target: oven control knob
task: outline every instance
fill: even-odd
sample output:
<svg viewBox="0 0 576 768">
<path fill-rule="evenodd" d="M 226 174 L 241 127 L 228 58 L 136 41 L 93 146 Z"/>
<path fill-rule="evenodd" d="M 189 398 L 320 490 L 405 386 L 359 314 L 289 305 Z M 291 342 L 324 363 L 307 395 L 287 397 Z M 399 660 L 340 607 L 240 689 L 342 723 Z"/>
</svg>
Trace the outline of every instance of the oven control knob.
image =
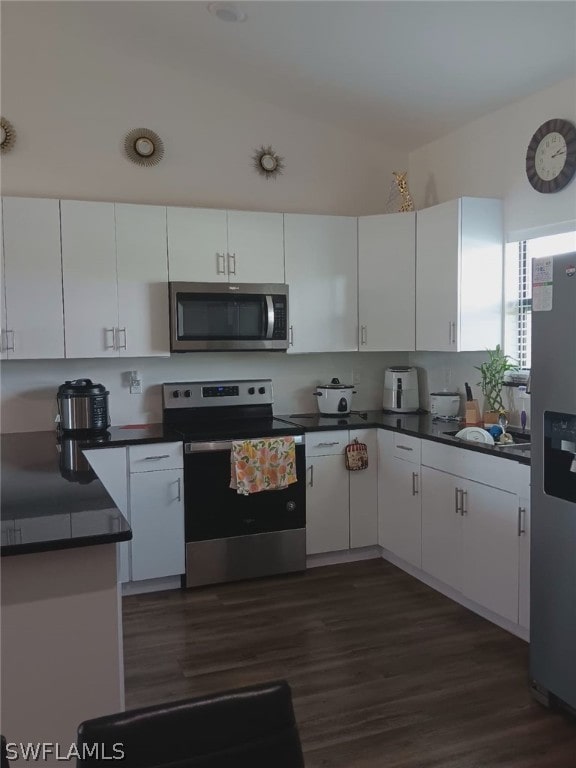
<svg viewBox="0 0 576 768">
<path fill-rule="evenodd" d="M 262 386 L 261 388 L 260 386 L 258 392 L 261 394 L 265 394 L 266 390 L 265 387 Z"/>
<path fill-rule="evenodd" d="M 249 387 L 248 390 L 248 394 L 253 395 L 255 394 L 255 388 L 253 387 Z"/>
<path fill-rule="evenodd" d="M 180 396 L 180 392 L 178 390 L 174 390 L 172 394 L 174 398 L 179 398 Z"/>
<path fill-rule="evenodd" d="M 186 398 L 190 398 L 191 396 L 191 390 L 187 389 L 189 390 L 185 390 L 184 395 Z"/>
</svg>

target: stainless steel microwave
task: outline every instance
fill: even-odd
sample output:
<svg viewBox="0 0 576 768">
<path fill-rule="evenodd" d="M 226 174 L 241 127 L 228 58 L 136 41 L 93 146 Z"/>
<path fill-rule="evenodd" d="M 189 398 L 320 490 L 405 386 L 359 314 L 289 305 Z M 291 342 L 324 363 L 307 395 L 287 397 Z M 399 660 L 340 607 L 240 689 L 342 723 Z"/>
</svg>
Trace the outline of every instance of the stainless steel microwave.
<svg viewBox="0 0 576 768">
<path fill-rule="evenodd" d="M 171 282 L 169 286 L 170 298 L 170 336 L 172 352 L 252 350 L 285 350 L 289 347 L 288 286 L 284 284 L 248 284 Z"/>
</svg>

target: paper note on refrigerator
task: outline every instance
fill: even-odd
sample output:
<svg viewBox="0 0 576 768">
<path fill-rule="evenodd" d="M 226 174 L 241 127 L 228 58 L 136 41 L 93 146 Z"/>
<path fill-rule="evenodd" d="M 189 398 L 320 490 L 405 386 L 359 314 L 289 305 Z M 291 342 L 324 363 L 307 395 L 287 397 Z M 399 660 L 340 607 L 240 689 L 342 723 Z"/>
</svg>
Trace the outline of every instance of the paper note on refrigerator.
<svg viewBox="0 0 576 768">
<path fill-rule="evenodd" d="M 548 257 L 541 257 L 533 260 L 532 265 L 532 311 L 551 311 L 553 303 L 553 270 L 552 259 Z"/>
</svg>

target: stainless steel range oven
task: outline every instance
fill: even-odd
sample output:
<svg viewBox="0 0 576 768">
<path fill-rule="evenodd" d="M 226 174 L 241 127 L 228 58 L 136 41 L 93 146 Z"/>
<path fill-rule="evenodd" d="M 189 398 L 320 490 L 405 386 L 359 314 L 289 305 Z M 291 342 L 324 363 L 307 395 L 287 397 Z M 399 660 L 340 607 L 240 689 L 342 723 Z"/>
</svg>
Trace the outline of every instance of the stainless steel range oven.
<svg viewBox="0 0 576 768">
<path fill-rule="evenodd" d="M 273 394 L 271 380 L 245 380 L 237 381 L 170 383 L 163 386 L 164 423 L 183 437 L 185 449 L 184 473 L 186 559 L 185 583 L 187 587 L 304 570 L 306 562 L 305 441 L 302 428 L 274 418 L 272 412 Z M 293 435 L 295 443 L 297 481 L 284 489 L 265 491 L 244 496 L 230 488 L 232 440 Z"/>
</svg>

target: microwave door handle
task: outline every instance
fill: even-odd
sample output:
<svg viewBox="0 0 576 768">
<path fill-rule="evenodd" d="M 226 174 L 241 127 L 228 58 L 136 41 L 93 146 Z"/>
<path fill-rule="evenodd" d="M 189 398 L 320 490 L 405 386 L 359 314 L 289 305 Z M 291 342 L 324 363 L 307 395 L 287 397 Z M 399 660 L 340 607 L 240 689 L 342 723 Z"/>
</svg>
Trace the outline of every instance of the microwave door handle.
<svg viewBox="0 0 576 768">
<path fill-rule="evenodd" d="M 267 328 L 265 338 L 268 339 L 272 339 L 274 331 L 275 317 L 273 298 L 270 294 L 265 296 L 266 307 L 265 311 L 267 320 Z"/>
</svg>

